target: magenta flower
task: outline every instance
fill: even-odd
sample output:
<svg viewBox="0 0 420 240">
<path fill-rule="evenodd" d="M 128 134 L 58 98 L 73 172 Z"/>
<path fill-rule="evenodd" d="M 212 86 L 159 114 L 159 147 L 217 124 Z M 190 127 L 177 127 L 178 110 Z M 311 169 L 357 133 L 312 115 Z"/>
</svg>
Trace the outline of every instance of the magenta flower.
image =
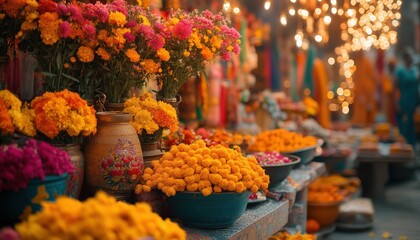
<svg viewBox="0 0 420 240">
<path fill-rule="evenodd" d="M 69 22 L 65 21 L 64 20 L 61 24 L 60 22 L 59 29 L 59 35 L 60 37 L 65 38 L 69 36 L 70 32 L 70 26 Z"/>
<path fill-rule="evenodd" d="M 127 42 L 131 43 L 135 41 L 135 36 L 130 32 L 128 32 L 123 35 L 124 37 L 127 41 Z"/>
<path fill-rule="evenodd" d="M 157 34 L 154 34 L 149 43 L 148 42 L 149 46 L 150 46 L 156 51 L 160 49 L 164 46 L 164 42 L 163 37 Z"/>
<path fill-rule="evenodd" d="M 137 24 L 137 22 L 133 20 L 130 20 L 130 22 L 129 20 L 125 26 L 127 28 L 131 28 L 136 26 Z"/>
<path fill-rule="evenodd" d="M 68 14 L 69 12 L 69 10 L 66 5 L 62 4 L 58 4 L 57 7 L 56 12 L 57 10 L 57 12 L 60 16 L 64 16 Z"/>
<path fill-rule="evenodd" d="M 175 25 L 173 29 L 173 33 L 175 37 L 181 39 L 181 40 L 185 40 L 189 38 L 192 32 L 192 27 L 190 22 L 184 19 L 180 21 Z"/>
<path fill-rule="evenodd" d="M 228 37 L 226 38 L 234 39 L 238 39 L 240 38 L 240 34 L 239 33 L 235 28 L 231 28 L 225 25 L 224 24 L 221 28 L 222 33 Z"/>
<path fill-rule="evenodd" d="M 74 167 L 71 163 L 69 154 L 44 142 L 38 142 L 33 139 L 27 141 L 23 147 L 19 147 L 16 145 L 8 145 L 0 146 L 0 169 L 3 169 L 0 172 L 0 192 L 4 190 L 9 190 L 18 191 L 19 189 L 26 188 L 30 180 L 35 178 L 44 179 L 46 175 L 61 175 L 65 173 L 71 173 L 74 171 Z"/>
<path fill-rule="evenodd" d="M 95 7 L 95 11 L 98 18 L 101 22 L 107 22 L 109 18 L 109 11 L 106 5 L 103 4 L 99 2 L 98 2 L 93 6 Z"/>
<path fill-rule="evenodd" d="M 79 7 L 75 5 L 70 5 L 68 8 L 70 12 L 71 18 L 75 21 L 79 23 L 82 23 L 84 20 L 83 15 L 82 17 L 81 11 Z"/>
<path fill-rule="evenodd" d="M 19 234 L 12 228 L 11 227 L 8 227 L 0 229 L 0 239 L 5 240 L 20 240 Z"/>
<path fill-rule="evenodd" d="M 202 14 L 205 18 L 212 19 L 214 18 L 214 14 L 210 11 L 208 10 L 206 10 L 202 12 Z"/>
<path fill-rule="evenodd" d="M 90 3 L 83 5 L 83 15 L 86 19 L 93 20 L 97 18 L 97 15 L 95 11 L 94 5 Z"/>
<path fill-rule="evenodd" d="M 94 26 L 91 24 L 87 23 L 82 26 L 82 29 L 89 40 L 95 40 L 96 36 L 96 30 Z"/>
<path fill-rule="evenodd" d="M 161 23 L 157 22 L 156 24 L 155 22 L 155 28 L 157 32 L 165 38 L 170 38 L 171 36 L 171 32 L 165 28 L 165 25 Z"/>
<path fill-rule="evenodd" d="M 231 56 L 229 52 L 223 52 L 222 54 L 222 58 L 226 61 L 230 60 Z"/>
<path fill-rule="evenodd" d="M 109 5 L 109 9 L 112 11 L 116 11 L 120 12 L 126 16 L 128 16 L 128 12 L 126 8 L 126 4 L 124 0 L 115 0 Z"/>
<path fill-rule="evenodd" d="M 214 27 L 214 26 L 213 22 L 209 19 L 203 17 L 199 17 L 197 15 L 194 19 L 194 25 L 199 29 L 213 29 Z"/>
<path fill-rule="evenodd" d="M 143 24 L 138 28 L 137 33 L 138 33 L 142 34 L 146 40 L 150 40 L 154 35 L 154 30 L 149 26 L 143 25 Z"/>
<path fill-rule="evenodd" d="M 238 54 L 240 53 L 241 49 L 238 44 L 235 43 L 233 46 L 233 53 Z"/>
</svg>

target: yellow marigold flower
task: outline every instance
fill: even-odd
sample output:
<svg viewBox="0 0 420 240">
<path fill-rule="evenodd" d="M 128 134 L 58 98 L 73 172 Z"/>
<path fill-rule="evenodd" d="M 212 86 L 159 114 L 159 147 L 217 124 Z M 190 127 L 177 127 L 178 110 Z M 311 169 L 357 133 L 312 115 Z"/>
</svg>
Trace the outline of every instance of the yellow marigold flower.
<svg viewBox="0 0 420 240">
<path fill-rule="evenodd" d="M 188 57 L 190 56 L 190 52 L 186 50 L 183 52 L 183 56 Z"/>
<path fill-rule="evenodd" d="M 160 59 L 160 60 L 164 61 L 168 61 L 170 59 L 170 55 L 168 51 L 164 48 L 162 48 L 157 51 L 157 55 Z"/>
<path fill-rule="evenodd" d="M 147 26 L 151 26 L 150 22 L 147 17 L 143 15 L 139 15 L 138 18 L 139 19 L 143 22 L 141 23 Z"/>
<path fill-rule="evenodd" d="M 114 11 L 110 13 L 109 16 L 108 22 L 112 25 L 115 25 L 119 27 L 123 27 L 127 22 L 126 17 L 123 13 Z"/>
<path fill-rule="evenodd" d="M 96 51 L 96 54 L 102 58 L 100 59 L 102 59 L 106 61 L 110 60 L 111 56 L 110 55 L 103 47 L 99 47 Z"/>
<path fill-rule="evenodd" d="M 135 62 L 133 63 L 139 62 L 140 58 L 140 56 L 137 51 L 133 48 L 131 48 L 127 50 L 125 54 L 129 58 L 131 62 Z"/>
<path fill-rule="evenodd" d="M 0 90 L 0 98 L 5 102 L 7 107 L 10 109 L 14 110 L 18 110 L 21 108 L 22 104 L 22 102 L 12 93 L 8 90 Z"/>
<path fill-rule="evenodd" d="M 80 61 L 83 62 L 92 62 L 94 58 L 94 53 L 92 49 L 88 47 L 84 46 L 80 46 L 77 52 L 77 55 Z"/>
</svg>

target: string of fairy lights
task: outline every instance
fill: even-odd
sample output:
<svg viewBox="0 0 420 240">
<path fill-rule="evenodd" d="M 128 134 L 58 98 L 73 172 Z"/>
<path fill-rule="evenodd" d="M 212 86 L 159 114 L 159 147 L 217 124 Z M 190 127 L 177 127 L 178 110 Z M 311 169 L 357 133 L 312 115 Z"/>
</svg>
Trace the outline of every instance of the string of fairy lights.
<svg viewBox="0 0 420 240">
<path fill-rule="evenodd" d="M 396 29 L 400 25 L 401 17 L 400 9 L 402 4 L 402 0 L 275 0 L 264 0 L 264 9 L 269 10 L 273 4 L 281 4 L 281 8 L 279 20 L 282 27 L 287 27 L 292 20 L 297 23 L 294 39 L 296 46 L 304 50 L 308 49 L 311 43 L 322 45 L 328 44 L 330 38 L 328 29 L 333 21 L 338 20 L 341 32 L 340 37 L 342 41 L 341 45 L 335 48 L 335 56 L 328 58 L 328 64 L 332 65 L 339 64 L 339 71 L 340 79 L 336 90 L 327 92 L 327 96 L 330 101 L 329 109 L 332 111 L 340 111 L 344 114 L 348 114 L 354 99 L 354 83 L 352 77 L 357 68 L 355 62 L 350 56 L 352 52 L 369 50 L 373 48 L 377 49 L 386 50 L 397 43 L 397 33 Z M 236 14 L 240 14 L 240 4 L 238 0 L 225 0 L 223 7 L 225 11 L 230 11 Z"/>
</svg>

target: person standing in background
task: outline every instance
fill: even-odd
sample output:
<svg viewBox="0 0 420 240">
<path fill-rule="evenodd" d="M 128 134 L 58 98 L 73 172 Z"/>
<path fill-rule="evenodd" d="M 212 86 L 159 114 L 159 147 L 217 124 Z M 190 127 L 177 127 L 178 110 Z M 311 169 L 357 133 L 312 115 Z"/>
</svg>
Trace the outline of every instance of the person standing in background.
<svg viewBox="0 0 420 240">
<path fill-rule="evenodd" d="M 401 134 L 405 137 L 406 141 L 414 147 L 416 142 L 416 137 L 414 121 L 414 114 L 419 102 L 418 90 L 419 84 L 416 66 L 413 65 L 413 59 L 411 54 L 409 50 L 403 51 L 403 64 L 398 67 L 396 71 L 396 90 L 399 91 L 399 96 L 396 100 L 396 115 L 398 127 Z"/>
</svg>

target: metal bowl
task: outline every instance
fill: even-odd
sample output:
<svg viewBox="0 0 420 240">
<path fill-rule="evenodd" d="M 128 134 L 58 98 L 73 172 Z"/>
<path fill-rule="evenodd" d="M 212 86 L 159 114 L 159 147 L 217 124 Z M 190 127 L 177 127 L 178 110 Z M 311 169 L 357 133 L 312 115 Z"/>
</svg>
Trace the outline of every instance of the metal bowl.
<svg viewBox="0 0 420 240">
<path fill-rule="evenodd" d="M 287 178 L 291 171 L 293 166 L 294 166 L 300 163 L 301 159 L 297 156 L 291 155 L 284 155 L 288 157 L 292 160 L 292 162 L 283 164 L 263 165 L 260 166 L 265 170 L 265 174 L 269 175 L 270 179 L 270 183 L 268 187 L 270 189 L 274 188 L 280 185 L 283 180 Z"/>
</svg>

